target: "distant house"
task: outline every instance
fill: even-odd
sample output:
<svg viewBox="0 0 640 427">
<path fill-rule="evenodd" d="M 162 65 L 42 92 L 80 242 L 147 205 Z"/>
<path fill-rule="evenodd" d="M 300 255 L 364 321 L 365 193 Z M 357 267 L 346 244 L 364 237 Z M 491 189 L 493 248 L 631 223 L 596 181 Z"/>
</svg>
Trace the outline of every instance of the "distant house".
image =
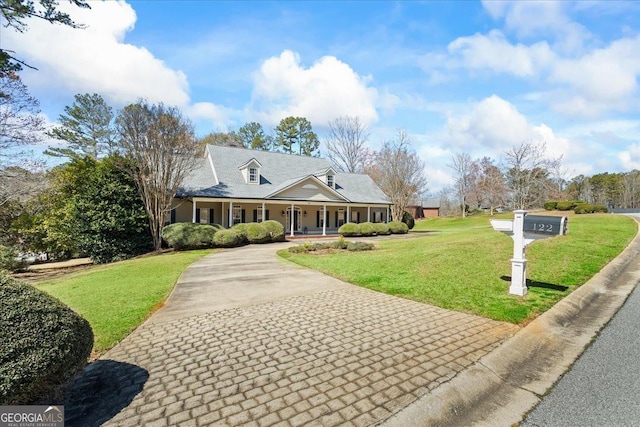
<svg viewBox="0 0 640 427">
<path fill-rule="evenodd" d="M 426 199 L 417 199 L 413 201 L 411 205 L 407 207 L 407 211 L 412 215 L 414 219 L 429 218 L 438 217 L 440 214 L 440 200 L 435 198 L 428 198 Z"/>
<path fill-rule="evenodd" d="M 386 196 L 368 175 L 345 173 L 340 173 L 325 159 L 239 148 L 207 145 L 203 159 L 186 180 L 173 202 L 170 222 L 218 223 L 228 227 L 238 223 L 259 222 L 270 219 L 282 223 L 288 234 L 302 233 L 319 234 L 335 233 L 342 224 L 349 222 L 389 222 L 391 204 Z"/>
</svg>

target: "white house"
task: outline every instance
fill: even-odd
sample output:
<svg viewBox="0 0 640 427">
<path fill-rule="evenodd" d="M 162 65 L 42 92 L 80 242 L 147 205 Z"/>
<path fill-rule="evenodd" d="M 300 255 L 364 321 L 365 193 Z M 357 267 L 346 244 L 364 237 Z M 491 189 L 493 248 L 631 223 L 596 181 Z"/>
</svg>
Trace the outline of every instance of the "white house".
<svg viewBox="0 0 640 427">
<path fill-rule="evenodd" d="M 337 172 L 326 159 L 230 147 L 207 145 L 204 157 L 188 177 L 176 196 L 171 213 L 171 222 L 187 222 L 216 223 L 229 227 L 236 223 L 255 222 L 271 219 L 282 223 L 289 234 L 301 233 L 320 234 L 335 233 L 345 222 L 388 222 L 390 201 L 368 175 Z"/>
</svg>

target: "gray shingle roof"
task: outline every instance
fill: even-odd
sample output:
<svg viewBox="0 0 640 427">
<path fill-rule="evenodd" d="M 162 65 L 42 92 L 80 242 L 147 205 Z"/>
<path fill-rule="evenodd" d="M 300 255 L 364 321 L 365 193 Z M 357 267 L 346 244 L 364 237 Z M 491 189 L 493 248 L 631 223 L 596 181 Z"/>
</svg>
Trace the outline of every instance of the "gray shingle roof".
<svg viewBox="0 0 640 427">
<path fill-rule="evenodd" d="M 325 159 L 271 152 L 251 150 L 240 148 L 207 145 L 207 156 L 202 159 L 185 181 L 184 185 L 178 193 L 178 197 L 213 197 L 263 199 L 273 192 L 305 177 L 327 171 L 332 164 Z M 335 190 L 349 201 L 355 203 L 390 204 L 385 195 L 369 176 L 360 174 L 335 173 Z M 252 159 L 257 160 L 262 166 L 260 170 L 260 185 L 246 183 L 240 168 Z M 209 156 L 214 168 L 210 167 Z M 277 200 L 277 195 L 269 199 Z"/>
</svg>

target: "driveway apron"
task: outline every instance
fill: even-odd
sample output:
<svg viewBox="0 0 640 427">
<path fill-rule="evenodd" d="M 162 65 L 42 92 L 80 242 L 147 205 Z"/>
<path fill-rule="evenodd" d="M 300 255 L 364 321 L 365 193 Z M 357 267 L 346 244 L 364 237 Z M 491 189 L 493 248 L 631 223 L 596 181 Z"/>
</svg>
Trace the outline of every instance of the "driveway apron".
<svg viewBox="0 0 640 427">
<path fill-rule="evenodd" d="M 269 426 L 332 425 L 367 426 L 380 423 L 474 363 L 518 330 L 517 326 L 468 314 L 450 311 L 361 288 L 279 259 L 275 252 L 292 244 L 282 243 L 225 250 L 206 257 L 195 263 L 184 272 L 165 306 L 99 360 L 91 364 L 75 378 L 65 397 L 66 425 L 151 426 Z"/>
</svg>

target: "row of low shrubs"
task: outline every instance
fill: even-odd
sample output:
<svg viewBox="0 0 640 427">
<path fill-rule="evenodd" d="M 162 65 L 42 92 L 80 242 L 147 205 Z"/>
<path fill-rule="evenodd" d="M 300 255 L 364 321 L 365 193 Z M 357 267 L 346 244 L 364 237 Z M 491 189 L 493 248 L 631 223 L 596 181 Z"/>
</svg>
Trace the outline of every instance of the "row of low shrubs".
<svg viewBox="0 0 640 427">
<path fill-rule="evenodd" d="M 250 243 L 258 244 L 285 241 L 285 231 L 283 225 L 276 221 L 268 220 L 260 223 L 248 223 L 236 224 L 228 230 L 218 224 L 176 223 L 164 227 L 162 236 L 168 246 L 178 250 L 184 250 L 220 247 L 232 247 L 241 246 Z"/>
<path fill-rule="evenodd" d="M 333 242 L 313 243 L 315 244 L 307 243 L 291 247 L 287 251 L 294 253 L 303 253 L 314 252 L 333 249 L 335 250 L 358 251 L 364 251 L 373 250 L 375 246 L 371 243 L 363 242 L 347 242 L 342 237 L 337 241 Z"/>
<path fill-rule="evenodd" d="M 12 278 L 0 270 L 0 301 L 2 301 L 2 316 L 0 316 L 0 351 L 0 405 L 32 403 L 55 387 L 61 384 L 85 365 L 93 347 L 93 332 L 88 322 L 57 299 L 29 285 Z"/>
<path fill-rule="evenodd" d="M 398 221 L 394 221 L 387 224 L 383 223 L 373 223 L 369 222 L 357 223 L 347 223 L 341 226 L 338 231 L 339 234 L 345 237 L 353 237 L 362 236 L 364 237 L 380 235 L 399 234 L 407 234 L 409 230 L 408 224 Z"/>
<path fill-rule="evenodd" d="M 589 204 L 583 201 L 576 200 L 574 201 L 549 201 L 544 204 L 544 208 L 549 211 L 553 210 L 566 211 L 573 210 L 576 214 L 595 213 L 605 213 L 609 211 L 604 205 L 599 205 Z"/>
</svg>

